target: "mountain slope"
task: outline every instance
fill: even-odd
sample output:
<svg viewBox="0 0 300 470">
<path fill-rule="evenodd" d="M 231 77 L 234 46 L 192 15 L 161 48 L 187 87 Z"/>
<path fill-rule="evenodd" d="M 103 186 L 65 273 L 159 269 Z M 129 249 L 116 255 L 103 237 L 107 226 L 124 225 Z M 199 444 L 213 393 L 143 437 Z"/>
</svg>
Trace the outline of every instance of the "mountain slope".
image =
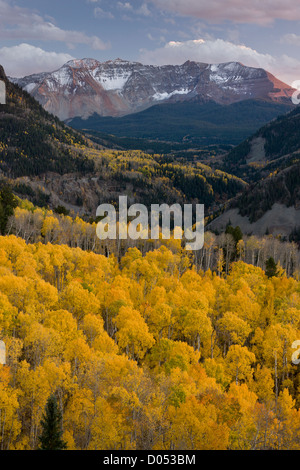
<svg viewBox="0 0 300 470">
<path fill-rule="evenodd" d="M 281 116 L 264 126 L 234 149 L 230 151 L 224 160 L 224 164 L 223 169 L 242 177 L 248 181 L 254 181 L 266 176 L 271 172 L 287 165 L 294 157 L 294 152 L 297 156 L 300 148 L 300 108 L 298 105 L 293 111 Z"/>
<path fill-rule="evenodd" d="M 243 177 L 250 183 L 239 197 L 235 198 L 230 204 L 226 212 L 219 217 L 210 226 L 222 230 L 229 222 L 235 225 L 240 225 L 245 232 L 263 234 L 269 232 L 288 236 L 300 228 L 300 106 L 291 112 L 278 118 L 262 128 L 254 135 L 227 154 L 223 168 Z"/>
<path fill-rule="evenodd" d="M 261 98 L 280 103 L 287 103 L 294 90 L 263 69 L 248 67 L 236 62 L 213 65 L 188 61 L 180 66 L 151 66 L 119 59 L 102 63 L 93 59 L 71 60 L 55 72 L 29 76 L 21 79 L 10 79 L 33 95 L 44 107 L 48 111 L 64 120 L 79 116 L 83 118 L 87 118 L 95 113 L 101 116 L 121 116 L 137 112 L 152 106 L 160 102 L 173 102 L 190 100 L 196 97 L 202 102 L 213 101 L 220 104 L 229 104 L 244 100 Z"/>
<path fill-rule="evenodd" d="M 93 162 L 87 160 L 85 156 L 80 153 L 79 148 L 86 145 L 86 139 L 81 135 L 66 126 L 53 116 L 48 113 L 38 104 L 34 98 L 17 86 L 12 84 L 7 78 L 1 66 L 0 78 L 6 82 L 7 96 L 6 105 L 0 105 L 0 172 L 6 176 L 13 177 L 28 175 L 37 175 L 51 170 L 59 173 L 79 171 L 93 171 Z"/>
<path fill-rule="evenodd" d="M 237 145 L 263 125 L 279 115 L 289 111 L 291 107 L 290 104 L 284 104 L 261 100 L 245 100 L 227 105 L 223 105 L 210 101 L 203 103 L 192 100 L 188 102 L 158 104 L 141 112 L 118 118 L 100 116 L 95 114 L 87 119 L 77 118 L 67 121 L 69 125 L 76 129 L 99 131 L 102 133 L 113 134 L 119 137 L 141 138 L 169 142 L 188 143 L 192 146 L 204 146 L 218 144 Z"/>
</svg>

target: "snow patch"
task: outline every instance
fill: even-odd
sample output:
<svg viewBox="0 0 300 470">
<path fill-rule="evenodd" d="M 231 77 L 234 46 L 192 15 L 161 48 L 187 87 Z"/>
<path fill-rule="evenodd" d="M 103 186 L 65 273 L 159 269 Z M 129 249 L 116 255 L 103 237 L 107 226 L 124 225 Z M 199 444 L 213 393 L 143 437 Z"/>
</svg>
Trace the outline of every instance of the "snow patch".
<svg viewBox="0 0 300 470">
<path fill-rule="evenodd" d="M 188 94 L 190 90 L 186 88 L 180 90 L 176 90 L 170 93 L 165 92 L 161 93 L 157 92 L 154 94 L 152 98 L 157 101 L 165 100 L 168 99 L 173 96 L 178 94 L 179 95 Z"/>
<path fill-rule="evenodd" d="M 210 69 L 211 73 L 210 76 L 210 80 L 218 84 L 222 84 L 228 81 L 242 82 L 243 78 L 239 73 L 241 68 L 240 64 L 234 62 L 230 62 L 230 63 L 210 65 Z M 233 74 L 236 73 L 236 75 Z"/>
<path fill-rule="evenodd" d="M 123 89 L 131 74 L 127 74 L 114 76 L 108 76 L 102 75 L 102 76 L 98 78 L 95 77 L 101 84 L 105 90 L 118 90 Z"/>
<path fill-rule="evenodd" d="M 95 81 L 96 81 L 101 84 L 104 89 L 107 90 L 118 90 L 123 89 L 126 83 L 130 77 L 131 76 L 131 72 L 124 72 L 120 73 L 116 72 L 117 73 L 109 74 L 102 73 L 98 70 L 96 69 L 90 72 Z"/>
<path fill-rule="evenodd" d="M 31 83 L 27 84 L 24 88 L 24 90 L 28 92 L 29 93 L 31 93 L 33 90 L 37 85 L 37 83 Z"/>
<path fill-rule="evenodd" d="M 240 64 L 239 64 L 236 62 L 229 62 L 231 63 L 226 63 L 224 68 L 227 70 L 232 72 L 236 70 L 240 69 Z"/>
<path fill-rule="evenodd" d="M 61 68 L 60 70 L 52 73 L 50 77 L 58 83 L 59 83 L 60 86 L 65 86 L 69 85 L 72 81 L 72 78 L 68 69 L 66 68 Z M 51 80 L 47 80 L 49 88 L 51 88 L 50 81 Z M 55 89 L 54 84 L 52 84 L 53 91 Z"/>
<path fill-rule="evenodd" d="M 210 76 L 211 81 L 212 81 L 218 84 L 224 83 L 228 81 L 228 77 L 226 76 L 221 75 L 217 74 L 213 75 Z"/>
</svg>

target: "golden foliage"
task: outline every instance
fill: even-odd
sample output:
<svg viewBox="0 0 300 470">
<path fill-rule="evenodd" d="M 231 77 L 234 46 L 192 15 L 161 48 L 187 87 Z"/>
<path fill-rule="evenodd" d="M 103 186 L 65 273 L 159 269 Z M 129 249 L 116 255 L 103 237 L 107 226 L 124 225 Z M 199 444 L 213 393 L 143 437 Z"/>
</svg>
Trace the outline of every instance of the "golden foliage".
<svg viewBox="0 0 300 470">
<path fill-rule="evenodd" d="M 143 255 L 137 248 L 129 249 L 118 264 L 115 259 L 63 245 L 29 244 L 14 236 L 0 237 L 0 337 L 6 343 L 7 365 L 0 367 L 0 449 L 33 449 L 37 447 L 41 419 L 47 399 L 51 393 L 55 393 L 62 412 L 64 437 L 69 449 L 104 450 L 139 449 L 189 450 L 204 449 L 300 449 L 299 368 L 292 363 L 293 342 L 300 337 L 300 282 L 283 274 L 276 278 L 268 278 L 262 269 L 237 261 L 226 278 L 208 271 L 204 273 L 189 266 L 184 253 L 164 246 Z"/>
</svg>

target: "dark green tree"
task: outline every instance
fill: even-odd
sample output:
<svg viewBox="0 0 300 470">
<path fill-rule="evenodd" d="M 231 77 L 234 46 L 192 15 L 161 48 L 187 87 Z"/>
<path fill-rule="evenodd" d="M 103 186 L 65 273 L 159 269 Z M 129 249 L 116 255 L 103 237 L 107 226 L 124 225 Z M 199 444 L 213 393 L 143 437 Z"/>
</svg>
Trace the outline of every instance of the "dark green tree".
<svg viewBox="0 0 300 470">
<path fill-rule="evenodd" d="M 40 445 L 39 450 L 63 450 L 67 447 L 65 443 L 62 438 L 62 418 L 61 413 L 59 409 L 55 395 L 53 394 L 48 398 L 44 413 L 41 422 L 42 432 L 39 438 Z"/>
<path fill-rule="evenodd" d="M 234 228 L 230 225 L 228 224 L 226 228 L 225 234 L 226 233 L 228 233 L 232 235 L 234 239 L 236 244 L 242 239 L 243 239 L 243 234 L 239 226 L 238 226 Z"/>
<path fill-rule="evenodd" d="M 273 277 L 277 275 L 277 266 L 275 261 L 273 257 L 270 257 L 266 262 L 266 270 L 265 272 L 268 278 L 269 278 Z"/>
<path fill-rule="evenodd" d="M 58 214 L 62 214 L 66 216 L 68 216 L 70 212 L 67 208 L 61 205 L 57 206 L 54 210 L 54 212 Z"/>
<path fill-rule="evenodd" d="M 7 185 L 2 185 L 0 188 L 0 232 L 3 236 L 5 233 L 6 228 L 8 220 L 8 218 L 14 213 L 14 209 L 18 206 L 17 200 L 12 192 L 11 188 Z"/>
</svg>

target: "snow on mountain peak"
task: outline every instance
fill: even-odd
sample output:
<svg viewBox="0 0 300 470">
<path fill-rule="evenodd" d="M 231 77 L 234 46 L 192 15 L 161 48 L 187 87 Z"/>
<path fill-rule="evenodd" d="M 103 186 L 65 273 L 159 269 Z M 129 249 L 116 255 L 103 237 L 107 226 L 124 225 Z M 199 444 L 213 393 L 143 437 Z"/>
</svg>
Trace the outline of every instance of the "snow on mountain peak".
<svg viewBox="0 0 300 470">
<path fill-rule="evenodd" d="M 49 110 L 61 119 L 68 119 L 78 116 L 86 117 L 95 113 L 104 116 L 119 116 L 133 113 L 152 106 L 158 102 L 162 102 L 176 96 L 182 100 L 198 99 L 205 100 L 209 99 L 221 104 L 229 104 L 240 100 L 262 98 L 278 100 L 285 99 L 292 95 L 293 91 L 289 86 L 278 82 L 262 69 L 245 66 L 238 62 L 230 62 L 218 64 L 209 64 L 191 61 L 187 61 L 182 65 L 166 65 L 160 66 L 148 65 L 127 61 L 119 58 L 104 62 L 93 59 L 72 59 L 55 72 L 38 74 L 13 80 L 29 92 Z M 280 89 L 275 97 L 273 89 Z"/>
<path fill-rule="evenodd" d="M 66 65 L 72 68 L 84 68 L 95 67 L 99 65 L 100 63 L 95 59 L 87 58 L 83 58 L 85 59 L 74 59 L 69 61 L 64 65 Z"/>
<path fill-rule="evenodd" d="M 131 72 L 122 72 L 113 74 L 103 73 L 101 75 L 97 73 L 99 71 L 95 71 L 97 72 L 93 74 L 93 78 L 99 83 L 100 83 L 105 90 L 119 90 L 123 89 L 124 86 L 131 75 Z"/>
</svg>

